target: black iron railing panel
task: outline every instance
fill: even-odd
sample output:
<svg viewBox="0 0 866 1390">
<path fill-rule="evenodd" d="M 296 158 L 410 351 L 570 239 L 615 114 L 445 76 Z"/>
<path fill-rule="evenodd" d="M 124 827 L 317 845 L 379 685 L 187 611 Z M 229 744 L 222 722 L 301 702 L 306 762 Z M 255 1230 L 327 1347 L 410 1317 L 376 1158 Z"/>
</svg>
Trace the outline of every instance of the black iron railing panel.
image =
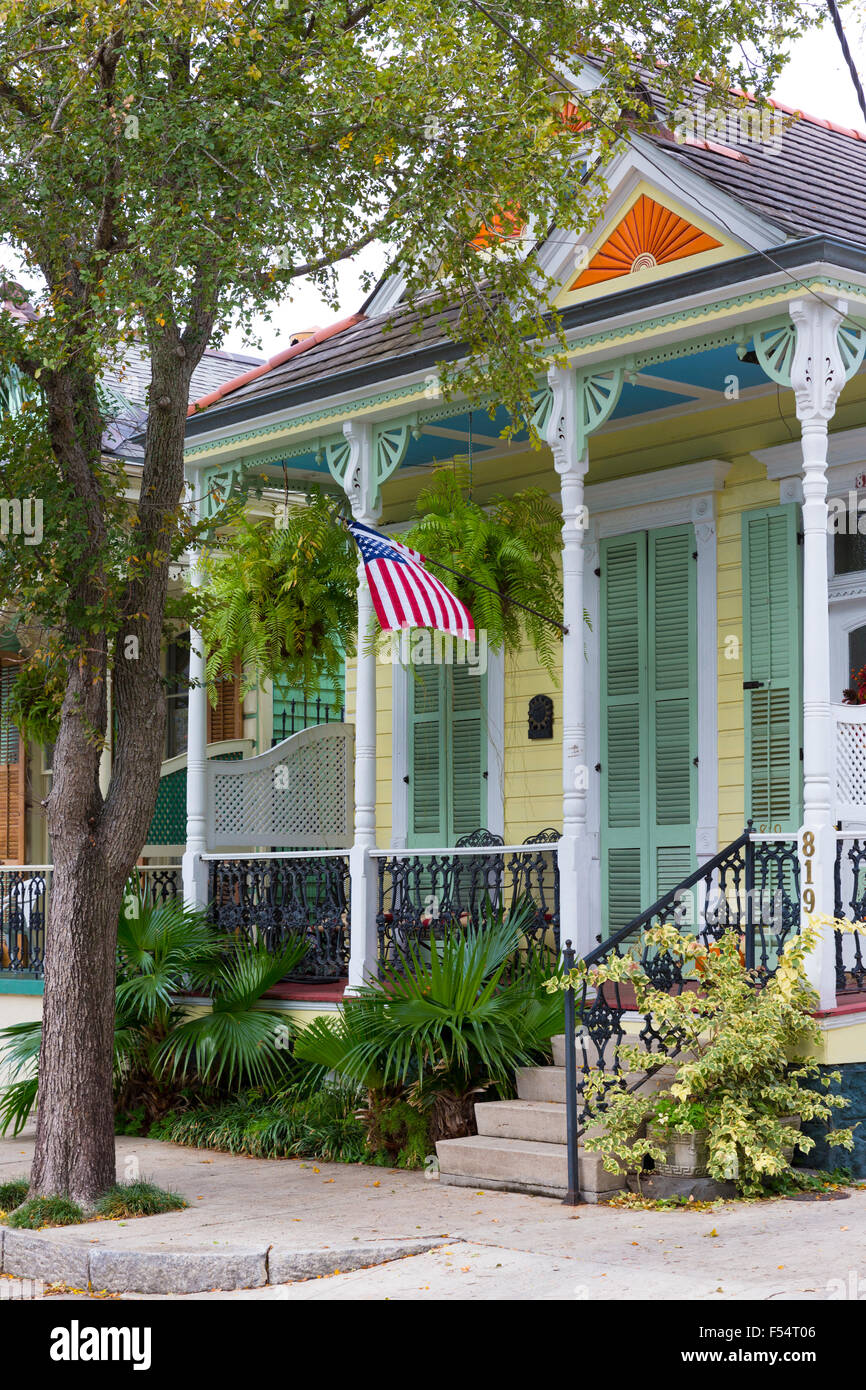
<svg viewBox="0 0 866 1390">
<path fill-rule="evenodd" d="M 701 987 L 693 965 L 646 941 L 646 930 L 658 924 L 670 924 L 683 934 L 695 934 L 707 947 L 719 942 L 727 932 L 737 932 L 743 964 L 753 971 L 756 987 L 774 974 L 784 944 L 799 925 L 799 859 L 796 839 L 763 840 L 747 831 L 584 957 L 587 965 L 598 965 L 615 957 L 636 959 L 656 989 L 678 994 Z M 676 1038 L 661 1037 L 651 1014 L 639 1017 L 633 985 L 608 981 L 595 988 L 585 979 L 574 1003 L 579 1024 L 576 1036 L 577 1074 L 581 1122 L 585 1122 L 590 1089 L 594 1086 L 603 1100 L 606 1091 L 644 1082 L 647 1072 L 627 1079 L 619 1058 L 622 1045 L 640 1043 L 662 1063 L 680 1050 Z M 631 1014 L 628 1029 L 623 1022 Z"/>
<path fill-rule="evenodd" d="M 273 727 L 272 746 L 310 726 L 338 721 L 345 722 L 345 706 L 336 707 L 332 701 L 318 696 L 314 699 L 292 699 L 274 714 Z"/>
<path fill-rule="evenodd" d="M 209 862 L 209 910 L 213 923 L 222 932 L 243 934 L 266 943 L 270 949 L 278 949 L 292 936 L 302 936 L 308 944 L 308 954 L 290 978 L 335 981 L 347 975 L 350 945 L 349 854 L 329 855 L 310 854 L 295 857 L 225 858 Z"/>
<path fill-rule="evenodd" d="M 481 927 L 490 912 L 508 914 L 521 900 L 531 900 L 535 910 L 520 948 L 522 953 L 532 953 L 553 963 L 558 956 L 560 911 L 557 831 L 545 830 L 518 847 L 504 847 L 500 838 L 482 830 L 464 838 L 454 849 L 437 852 L 397 852 L 378 857 L 378 898 L 377 925 L 380 963 L 400 964 L 407 950 L 442 935 L 447 929 L 464 926 Z M 477 847 L 478 854 L 457 852 Z"/>
<path fill-rule="evenodd" d="M 130 890 L 137 890 L 145 900 L 157 906 L 182 897 L 183 893 L 182 882 L 182 871 L 180 866 L 166 865 L 168 866 L 150 866 L 137 870 L 130 879 L 128 886 Z"/>
<path fill-rule="evenodd" d="M 834 873 L 834 916 L 856 922 L 866 921 L 866 837 L 846 836 L 837 837 Z M 863 959 L 862 938 L 856 933 L 842 933 L 837 931 L 835 937 L 836 984 L 838 992 L 859 993 L 866 991 L 866 964 Z"/>
<path fill-rule="evenodd" d="M 40 978 L 43 973 L 48 890 L 50 870 L 4 868 L 0 867 L 0 974 L 11 975 L 23 978 Z"/>
</svg>

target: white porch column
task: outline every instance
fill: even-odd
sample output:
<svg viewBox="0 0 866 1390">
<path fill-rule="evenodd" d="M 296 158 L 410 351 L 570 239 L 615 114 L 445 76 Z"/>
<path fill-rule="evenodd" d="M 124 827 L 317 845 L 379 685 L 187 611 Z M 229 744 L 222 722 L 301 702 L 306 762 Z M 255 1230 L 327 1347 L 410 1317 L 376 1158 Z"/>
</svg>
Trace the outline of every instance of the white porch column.
<svg viewBox="0 0 866 1390">
<path fill-rule="evenodd" d="M 834 815 L 834 757 L 830 700 L 827 547 L 827 447 L 828 425 L 846 377 L 837 342 L 837 330 L 847 306 L 842 300 L 831 306 L 811 296 L 792 302 L 790 310 L 797 332 L 791 375 L 802 438 L 803 484 L 803 824 L 800 835 L 801 912 L 834 913 L 833 869 L 835 856 Z M 811 963 L 810 976 L 819 993 L 821 1008 L 836 1007 L 835 944 L 832 931 L 826 933 Z"/>
<path fill-rule="evenodd" d="M 587 527 L 587 512 L 584 503 L 584 481 L 588 466 L 588 448 L 579 442 L 577 381 L 575 370 L 553 367 L 548 377 L 554 396 L 547 437 L 561 483 L 563 555 L 563 623 L 568 629 L 563 639 L 563 703 L 562 726 L 563 772 L 563 825 L 558 850 L 560 882 L 560 941 L 571 940 L 579 956 L 585 954 L 596 945 L 590 910 L 589 875 L 589 841 L 587 837 L 587 797 L 589 777 L 586 754 L 584 612 L 584 539 Z"/>
<path fill-rule="evenodd" d="M 183 897 L 188 906 L 202 908 L 206 906 L 208 893 L 207 868 L 200 857 L 206 850 L 206 820 L 207 800 L 206 783 L 207 693 L 205 681 L 205 652 L 203 639 L 198 631 L 190 629 L 190 638 L 186 783 L 187 805 L 186 846 L 182 861 Z M 188 552 L 192 588 L 200 587 L 203 581 L 200 567 L 198 549 Z M 188 485 L 195 498 L 201 481 L 200 474 L 193 473 Z M 200 501 L 193 501 L 196 520 L 200 514 Z"/>
<path fill-rule="evenodd" d="M 356 989 L 375 973 L 378 954 L 376 920 L 378 897 L 377 864 L 371 853 L 376 847 L 376 662 L 371 640 L 374 624 L 374 609 L 363 562 L 359 555 L 358 566 L 358 616 L 356 674 L 355 741 L 354 842 L 350 854 L 351 924 L 349 978 L 349 991 Z M 369 525 L 375 525 L 382 510 L 377 498 L 373 464 L 373 431 L 371 423 L 351 421 L 344 424 L 344 433 L 350 447 L 350 455 L 344 475 L 344 485 L 355 519 Z"/>
</svg>

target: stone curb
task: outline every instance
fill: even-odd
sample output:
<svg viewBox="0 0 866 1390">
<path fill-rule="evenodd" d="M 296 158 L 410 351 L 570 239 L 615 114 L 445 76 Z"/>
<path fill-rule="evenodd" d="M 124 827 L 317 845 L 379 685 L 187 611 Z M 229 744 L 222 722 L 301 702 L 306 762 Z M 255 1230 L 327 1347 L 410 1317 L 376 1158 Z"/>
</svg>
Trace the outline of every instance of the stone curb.
<svg viewBox="0 0 866 1390">
<path fill-rule="evenodd" d="M 228 1251 L 133 1251 L 55 1242 L 41 1232 L 21 1231 L 0 1226 L 0 1272 L 16 1276 L 117 1293 L 191 1293 L 252 1288 L 343 1272 L 423 1253 L 449 1241 L 442 1236 L 420 1239 L 305 1250 L 270 1248 L 261 1250 L 239 1249 Z"/>
</svg>

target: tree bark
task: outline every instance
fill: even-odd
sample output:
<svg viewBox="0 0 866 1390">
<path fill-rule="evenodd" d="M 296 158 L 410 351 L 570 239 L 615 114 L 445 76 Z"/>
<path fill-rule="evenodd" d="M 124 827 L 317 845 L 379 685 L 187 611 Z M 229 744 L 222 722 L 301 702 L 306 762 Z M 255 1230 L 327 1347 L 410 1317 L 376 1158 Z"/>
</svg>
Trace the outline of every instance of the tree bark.
<svg viewBox="0 0 866 1390">
<path fill-rule="evenodd" d="M 183 445 L 190 374 L 207 340 L 208 325 L 189 355 L 180 343 L 153 345 L 151 398 L 161 403 L 150 410 L 136 531 L 138 553 L 152 555 L 152 562 L 133 573 L 121 605 L 123 620 L 110 655 L 106 633 L 68 631 L 65 638 L 87 655 L 70 663 L 47 812 L 54 866 L 45 944 L 45 985 L 35 1153 L 31 1177 L 31 1195 L 67 1194 L 88 1209 L 116 1180 L 112 1081 L 117 923 L 127 880 L 146 839 L 158 791 L 165 725 L 165 695 L 160 673 L 160 652 L 170 546 L 183 486 Z M 62 469 L 86 507 L 88 534 L 100 545 L 106 530 L 97 480 L 101 420 L 93 383 L 69 373 L 51 378 L 47 386 L 52 443 Z M 99 764 L 107 717 L 106 680 L 112 668 L 115 718 L 111 781 L 104 799 L 99 787 Z M 75 598 L 80 605 L 94 604 L 109 574 L 90 567 Z"/>
</svg>

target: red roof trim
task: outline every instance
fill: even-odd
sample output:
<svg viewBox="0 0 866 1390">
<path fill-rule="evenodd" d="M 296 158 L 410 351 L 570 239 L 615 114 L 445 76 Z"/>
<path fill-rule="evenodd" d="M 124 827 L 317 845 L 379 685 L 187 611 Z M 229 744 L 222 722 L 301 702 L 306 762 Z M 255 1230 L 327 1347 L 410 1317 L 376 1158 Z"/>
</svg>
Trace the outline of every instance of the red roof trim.
<svg viewBox="0 0 866 1390">
<path fill-rule="evenodd" d="M 265 362 L 228 381 L 190 405 L 188 409 L 188 415 L 193 415 L 216 403 L 230 393 L 255 380 L 299 354 L 363 321 L 366 316 L 362 313 L 354 313 L 346 318 L 318 330 L 310 337 L 303 340 L 278 353 Z"/>
<path fill-rule="evenodd" d="M 795 108 L 772 98 L 766 98 L 766 104 L 788 115 L 792 115 L 816 125 L 861 141 L 866 141 L 866 132 L 838 124 L 827 119 L 818 117 L 804 111 L 800 108 Z M 731 94 L 746 98 L 751 102 L 757 101 L 753 94 L 738 88 L 731 88 Z"/>
<path fill-rule="evenodd" d="M 677 142 L 693 147 L 701 148 L 713 153 L 741 162 L 750 163 L 748 156 L 741 152 L 730 147 L 702 139 L 688 136 L 681 140 L 677 138 Z"/>
</svg>

